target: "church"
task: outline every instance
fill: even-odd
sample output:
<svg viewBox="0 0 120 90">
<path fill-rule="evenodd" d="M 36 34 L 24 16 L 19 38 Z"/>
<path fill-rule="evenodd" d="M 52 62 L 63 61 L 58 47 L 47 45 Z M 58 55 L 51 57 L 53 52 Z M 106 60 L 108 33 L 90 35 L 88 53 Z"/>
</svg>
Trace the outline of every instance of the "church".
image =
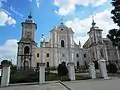
<svg viewBox="0 0 120 90">
<path fill-rule="evenodd" d="M 91 62 L 96 62 L 103 58 L 104 60 L 105 58 L 106 62 L 111 61 L 115 63 L 118 63 L 120 54 L 117 48 L 112 45 L 112 43 L 109 39 L 105 38 L 102 38 L 102 31 L 104 31 L 98 28 L 100 27 L 96 27 L 96 24 L 93 19 L 92 26 L 89 32 L 88 31 L 89 38 L 84 44 L 82 49 L 81 45 L 79 40 L 79 44 L 76 44 L 74 41 L 74 33 L 72 29 L 68 27 L 62 22 L 57 26 L 50 31 L 50 35 L 49 39 L 44 37 L 44 35 L 41 36 L 40 45 L 41 46 L 37 46 L 35 39 L 36 36 L 35 33 L 37 29 L 37 25 L 32 18 L 31 14 L 29 14 L 27 19 L 23 22 L 21 23 L 22 29 L 22 34 L 20 39 L 18 43 L 17 62 L 17 67 L 20 68 L 22 67 L 35 68 L 37 67 L 39 63 L 45 63 L 45 66 L 48 67 L 53 67 L 57 68 L 60 63 L 65 62 L 66 66 L 69 62 L 73 62 L 76 68 L 77 67 L 84 66 L 90 63 Z M 44 59 L 46 61 L 43 61 L 43 57 Z"/>
<path fill-rule="evenodd" d="M 88 65 L 90 62 L 94 62 L 96 66 L 97 63 L 98 65 L 98 61 L 101 59 L 107 60 L 106 61 L 107 65 L 110 61 L 110 63 L 114 63 L 116 66 L 120 67 L 120 66 L 118 66 L 120 63 L 120 53 L 118 49 L 114 46 L 113 46 L 111 41 L 107 38 L 103 38 L 102 36 L 102 32 L 103 30 L 96 26 L 96 24 L 94 20 L 93 20 L 92 24 L 92 28 L 91 26 L 89 33 L 88 31 L 89 38 L 88 39 L 83 46 L 84 54 L 84 60 Z M 97 66 L 96 68 L 98 68 Z"/>
<path fill-rule="evenodd" d="M 58 67 L 59 64 L 63 62 L 65 62 L 66 66 L 69 62 L 74 62 L 75 66 L 83 66 L 85 65 L 83 57 L 83 50 L 81 47 L 80 41 L 78 46 L 74 41 L 74 33 L 72 29 L 73 28 L 69 28 L 62 22 L 57 26 L 50 31 L 50 38 L 48 39 L 44 38 L 44 35 L 40 36 L 42 37 L 40 38 L 45 40 L 41 40 L 40 46 L 37 46 L 37 43 L 35 41 L 35 32 L 37 29 L 37 25 L 32 18 L 31 14 L 30 14 L 27 19 L 23 22 L 21 23 L 22 27 L 22 33 L 20 41 L 18 43 L 17 61 L 17 66 L 18 68 L 25 67 L 34 68 L 38 66 L 38 63 L 45 63 L 46 67 Z M 43 55 L 45 60 L 46 61 L 42 61 Z M 44 46 L 42 45 L 44 42 Z M 44 53 L 43 51 L 44 49 Z"/>
</svg>

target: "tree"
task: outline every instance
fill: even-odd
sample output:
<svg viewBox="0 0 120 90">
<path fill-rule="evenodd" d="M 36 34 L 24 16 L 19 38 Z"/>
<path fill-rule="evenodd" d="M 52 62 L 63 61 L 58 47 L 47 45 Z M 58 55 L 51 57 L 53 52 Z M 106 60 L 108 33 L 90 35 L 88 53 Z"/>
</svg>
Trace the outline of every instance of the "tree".
<svg viewBox="0 0 120 90">
<path fill-rule="evenodd" d="M 112 0 L 112 2 L 111 2 L 114 8 L 111 12 L 111 14 L 113 14 L 112 18 L 115 24 L 116 23 L 120 28 L 120 0 Z"/>
<path fill-rule="evenodd" d="M 8 65 L 12 66 L 12 62 L 7 60 L 3 60 L 1 63 L 2 67 L 4 65 Z"/>
<path fill-rule="evenodd" d="M 111 12 L 111 14 L 112 14 L 114 15 L 110 18 L 112 18 L 114 23 L 118 25 L 120 28 L 120 0 L 112 0 L 112 2 L 111 2 L 114 8 Z M 120 29 L 113 29 L 109 30 L 109 32 L 107 36 L 112 42 L 114 46 L 116 46 L 120 47 L 120 41 L 119 43 L 120 39 Z"/>
<path fill-rule="evenodd" d="M 60 76 L 67 75 L 68 74 L 68 70 L 65 64 L 63 63 L 61 64 L 59 64 L 58 69 L 58 75 Z"/>
<path fill-rule="evenodd" d="M 115 64 L 113 63 L 109 63 L 108 68 L 108 72 L 111 73 L 116 73 L 117 72 L 117 68 Z"/>
<path fill-rule="evenodd" d="M 65 76 L 65 81 L 66 79 L 67 74 L 68 76 L 68 70 L 64 62 L 61 63 L 63 64 L 59 64 L 58 68 L 57 72 L 58 70 L 58 77 L 59 75 L 62 81 L 63 78 L 61 77 Z"/>
</svg>

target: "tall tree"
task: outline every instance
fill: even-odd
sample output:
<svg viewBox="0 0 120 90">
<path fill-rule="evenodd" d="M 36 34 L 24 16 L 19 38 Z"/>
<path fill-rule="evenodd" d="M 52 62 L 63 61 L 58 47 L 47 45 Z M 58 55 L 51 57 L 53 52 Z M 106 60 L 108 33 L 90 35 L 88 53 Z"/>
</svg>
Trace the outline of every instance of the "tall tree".
<svg viewBox="0 0 120 90">
<path fill-rule="evenodd" d="M 120 28 L 120 0 L 112 0 L 112 2 L 111 2 L 113 7 L 115 8 L 111 11 L 111 14 L 113 14 L 112 18 L 115 24 L 116 23 Z"/>
<path fill-rule="evenodd" d="M 112 4 L 114 8 L 111 12 L 111 14 L 114 15 L 110 18 L 112 18 L 114 23 L 118 25 L 119 28 L 120 26 L 120 0 L 112 0 L 111 4 Z M 112 41 L 113 45 L 120 47 L 120 29 L 112 29 L 110 30 L 109 31 L 109 32 L 107 36 L 111 41 Z"/>
</svg>

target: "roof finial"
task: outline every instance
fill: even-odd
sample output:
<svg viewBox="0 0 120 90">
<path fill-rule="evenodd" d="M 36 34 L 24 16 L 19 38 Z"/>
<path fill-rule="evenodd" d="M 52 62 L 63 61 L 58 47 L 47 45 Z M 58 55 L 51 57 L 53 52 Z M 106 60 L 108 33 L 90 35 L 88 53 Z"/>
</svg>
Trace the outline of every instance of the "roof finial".
<svg viewBox="0 0 120 90">
<path fill-rule="evenodd" d="M 31 12 L 29 12 L 28 18 L 31 19 L 32 17 Z"/>
<path fill-rule="evenodd" d="M 96 24 L 94 20 L 94 15 L 92 15 L 92 26 L 93 28 Z"/>
<path fill-rule="evenodd" d="M 61 24 L 63 24 L 63 18 L 61 18 Z"/>
<path fill-rule="evenodd" d="M 81 47 L 81 42 L 79 40 L 79 47 Z"/>
</svg>

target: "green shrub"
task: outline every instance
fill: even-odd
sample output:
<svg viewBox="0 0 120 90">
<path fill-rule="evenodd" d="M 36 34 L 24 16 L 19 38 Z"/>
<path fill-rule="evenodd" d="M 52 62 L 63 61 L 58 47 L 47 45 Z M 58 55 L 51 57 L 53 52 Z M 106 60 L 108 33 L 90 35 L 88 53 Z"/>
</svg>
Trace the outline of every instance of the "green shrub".
<svg viewBox="0 0 120 90">
<path fill-rule="evenodd" d="M 68 70 L 65 64 L 64 65 L 64 61 L 62 64 L 59 64 L 58 69 L 58 75 L 61 76 L 68 75 Z"/>
<path fill-rule="evenodd" d="M 13 73 L 11 73 L 10 82 L 11 83 L 20 83 L 33 82 L 38 82 L 39 78 L 38 77 L 38 72 L 32 71 L 27 71 L 19 70 L 21 71 L 17 71 Z"/>
<path fill-rule="evenodd" d="M 4 65 L 8 65 L 12 66 L 12 62 L 7 60 L 3 60 L 1 63 L 2 67 Z"/>
<path fill-rule="evenodd" d="M 115 64 L 113 63 L 109 63 L 109 65 L 107 67 L 108 73 L 116 73 L 117 72 L 117 68 Z"/>
</svg>

